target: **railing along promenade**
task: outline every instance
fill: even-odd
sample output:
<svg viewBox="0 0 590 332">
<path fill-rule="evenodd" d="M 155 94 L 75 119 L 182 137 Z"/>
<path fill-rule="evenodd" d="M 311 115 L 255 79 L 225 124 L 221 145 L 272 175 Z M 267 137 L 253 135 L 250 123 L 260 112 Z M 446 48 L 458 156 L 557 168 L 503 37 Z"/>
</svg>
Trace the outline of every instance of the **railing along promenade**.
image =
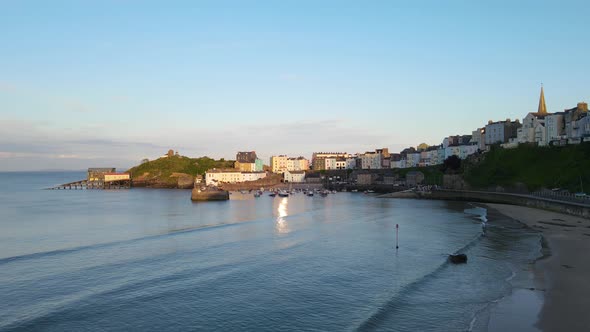
<svg viewBox="0 0 590 332">
<path fill-rule="evenodd" d="M 528 193 L 485 190 L 462 190 L 446 189 L 435 186 L 423 186 L 409 191 L 387 195 L 385 197 L 415 198 L 449 200 L 455 200 L 518 205 L 539 208 L 578 216 L 586 218 L 590 218 L 590 201 L 584 196 L 566 193 L 542 191 Z"/>
</svg>

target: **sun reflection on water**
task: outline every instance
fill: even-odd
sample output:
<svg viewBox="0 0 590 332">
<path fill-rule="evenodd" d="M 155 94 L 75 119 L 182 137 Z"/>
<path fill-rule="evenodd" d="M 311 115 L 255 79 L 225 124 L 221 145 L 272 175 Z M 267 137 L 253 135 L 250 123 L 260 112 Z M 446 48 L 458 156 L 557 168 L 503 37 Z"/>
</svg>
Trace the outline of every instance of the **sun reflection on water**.
<svg viewBox="0 0 590 332">
<path fill-rule="evenodd" d="M 290 231 L 290 230 L 287 223 L 285 219 L 286 216 L 288 216 L 288 198 L 284 197 L 286 198 L 282 198 L 279 204 L 277 211 L 278 214 L 275 227 L 277 232 L 282 234 L 287 233 Z"/>
</svg>

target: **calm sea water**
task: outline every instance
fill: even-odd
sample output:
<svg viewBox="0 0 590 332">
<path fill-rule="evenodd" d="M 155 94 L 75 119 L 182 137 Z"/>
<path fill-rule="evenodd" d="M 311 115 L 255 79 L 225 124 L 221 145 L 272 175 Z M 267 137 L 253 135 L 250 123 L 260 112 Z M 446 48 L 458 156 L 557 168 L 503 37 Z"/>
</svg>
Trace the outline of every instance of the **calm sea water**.
<svg viewBox="0 0 590 332">
<path fill-rule="evenodd" d="M 358 330 L 365 331 L 458 331 L 470 329 L 490 304 L 511 291 L 508 280 L 539 254 L 539 236 L 513 222 L 491 221 L 486 237 L 481 237 L 481 209 L 475 209 L 467 204 L 435 201 L 381 199 L 357 193 L 339 193 L 325 197 L 307 197 L 300 194 L 285 198 L 262 197 L 257 199 L 222 202 L 191 203 L 190 191 L 147 189 L 50 191 L 41 188 L 85 177 L 83 173 L 0 173 L 0 331 L 129 331 L 235 330 L 328 331 Z M 447 254 L 459 251 L 469 254 L 468 265 L 447 264 Z M 400 249 L 395 249 L 395 224 L 400 226 Z"/>
</svg>

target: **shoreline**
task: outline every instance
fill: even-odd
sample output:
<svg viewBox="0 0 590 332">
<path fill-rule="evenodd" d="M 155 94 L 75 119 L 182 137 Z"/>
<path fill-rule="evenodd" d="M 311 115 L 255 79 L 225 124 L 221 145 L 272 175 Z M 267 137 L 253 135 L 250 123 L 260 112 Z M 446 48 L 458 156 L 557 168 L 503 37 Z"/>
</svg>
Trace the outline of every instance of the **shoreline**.
<svg viewBox="0 0 590 332">
<path fill-rule="evenodd" d="M 510 281 L 513 286 L 512 293 L 498 301 L 491 310 L 488 325 L 488 331 L 514 330 L 543 331 L 590 331 L 590 316 L 586 313 L 590 305 L 590 260 L 584 254 L 590 251 L 590 220 L 570 215 L 527 207 L 501 204 L 485 203 L 488 213 L 496 213 L 520 223 L 540 233 L 541 237 L 541 256 L 531 263 L 531 271 L 524 271 L 522 280 Z"/>
</svg>

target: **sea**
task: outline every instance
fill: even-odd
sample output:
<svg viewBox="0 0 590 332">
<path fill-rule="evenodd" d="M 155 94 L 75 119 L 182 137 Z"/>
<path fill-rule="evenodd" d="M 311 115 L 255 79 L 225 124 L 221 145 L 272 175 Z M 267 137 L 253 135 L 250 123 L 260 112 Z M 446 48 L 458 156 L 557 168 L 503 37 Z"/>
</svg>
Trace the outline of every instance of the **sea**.
<svg viewBox="0 0 590 332">
<path fill-rule="evenodd" d="M 486 210 L 468 203 L 439 201 L 379 198 L 372 194 L 341 192 L 325 196 L 308 197 L 300 193 L 285 198 L 268 196 L 219 202 L 190 202 L 190 190 L 136 188 L 117 190 L 44 190 L 55 185 L 85 178 L 84 172 L 24 172 L 20 173 L 0 173 L 0 331 L 473 331 L 486 331 L 490 307 L 513 291 L 511 280 L 528 268 L 541 252 L 540 235 L 514 221 L 505 219 L 487 220 L 486 234 L 482 235 L 482 224 L 487 218 Z M 448 262 L 449 253 L 466 253 L 468 264 L 453 265 Z"/>
</svg>

